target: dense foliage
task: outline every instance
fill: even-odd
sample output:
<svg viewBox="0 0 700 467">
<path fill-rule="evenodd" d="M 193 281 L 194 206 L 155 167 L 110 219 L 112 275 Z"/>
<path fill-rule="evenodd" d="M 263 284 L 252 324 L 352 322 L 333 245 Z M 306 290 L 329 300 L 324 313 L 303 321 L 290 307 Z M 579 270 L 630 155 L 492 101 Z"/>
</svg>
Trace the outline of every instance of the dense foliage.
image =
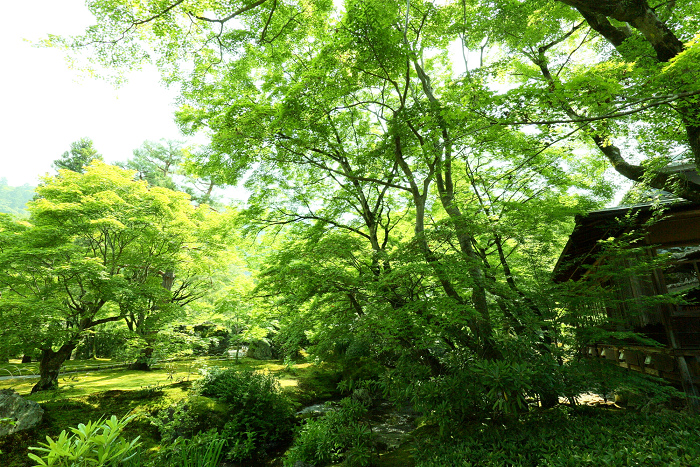
<svg viewBox="0 0 700 467">
<path fill-rule="evenodd" d="M 585 407 L 577 410 L 563 408 L 552 412 L 527 416 L 521 420 L 495 424 L 481 424 L 471 426 L 457 436 L 453 435 L 449 441 L 425 438 L 417 454 L 416 466 L 427 467 L 458 466 L 481 467 L 493 467 L 507 465 L 515 467 L 533 467 L 537 466 L 558 467 L 653 465 L 674 466 L 680 467 L 696 465 L 699 453 L 697 446 L 700 435 L 700 427 L 696 418 L 678 414 L 663 413 L 653 414 L 627 413 Z"/>
<path fill-rule="evenodd" d="M 37 189 L 37 198 L 29 204 L 30 220 L 20 222 L 6 216 L 0 218 L 0 286 L 3 292 L 0 302 L 0 312 L 4 321 L 12 324 L 3 328 L 1 344 L 5 354 L 38 349 L 42 352 L 40 371 L 42 376 L 34 390 L 55 389 L 60 368 L 87 332 L 105 323 L 124 321 L 130 331 L 141 337 L 145 346 L 142 356 L 145 364 L 149 363 L 151 343 L 160 328 L 174 316 L 180 307 L 202 296 L 218 250 L 214 225 L 206 223 L 210 217 L 206 208 L 194 209 L 187 195 L 133 180 L 133 173 L 96 161 L 84 173 L 62 170 L 57 177 L 46 177 Z"/>
<path fill-rule="evenodd" d="M 206 132 L 212 141 L 208 150 L 186 156 L 188 169 L 230 184 L 244 180 L 251 194 L 245 214 L 247 233 L 274 233 L 255 291 L 277 315 L 285 353 L 293 356 L 306 338 L 320 359 L 358 351 L 390 369 L 387 388 L 406 393 L 427 411 L 440 408 L 431 391 L 471 394 L 463 412 L 483 407 L 500 412 L 522 411 L 529 396 L 548 407 L 577 389 L 568 375 L 577 374 L 577 330 L 583 322 L 563 311 L 563 292 L 547 280 L 574 216 L 609 201 L 614 188 L 605 172 L 610 167 L 629 179 L 696 200 L 700 188 L 689 175 L 671 173 L 668 163 L 697 163 L 700 148 L 697 106 L 697 2 L 679 1 L 655 10 L 645 0 L 591 4 L 571 0 L 407 2 L 262 0 L 257 2 L 121 1 L 92 0 L 89 4 L 99 23 L 77 38 L 48 37 L 46 44 L 91 51 L 90 63 L 125 69 L 153 59 L 168 82 L 179 82 L 182 92 L 177 119 L 186 133 Z M 470 367 L 470 379 L 460 377 Z"/>
<path fill-rule="evenodd" d="M 42 456 L 30 452 L 29 457 L 36 462 L 35 467 L 69 467 L 84 466 L 107 467 L 125 465 L 136 455 L 139 444 L 137 438 L 131 441 L 126 440 L 122 433 L 130 418 L 119 419 L 113 415 L 109 419 L 93 421 L 70 428 L 70 434 L 65 430 L 61 432 L 57 439 L 47 438 L 46 443 L 41 443 L 39 447 L 33 447 L 29 449 L 43 454 Z"/>
<path fill-rule="evenodd" d="M 668 398 L 673 392 L 582 358 L 581 348 L 602 338 L 631 342 L 641 337 L 602 325 L 598 301 L 614 289 L 600 286 L 610 278 L 634 274 L 626 259 L 645 256 L 628 237 L 601 241 L 602 251 L 611 256 L 585 284 L 553 284 L 550 272 L 572 226 L 572 216 L 605 205 L 614 195 L 610 168 L 627 179 L 693 201 L 700 201 L 696 172 L 700 164 L 699 3 L 681 0 L 651 7 L 646 0 L 595 2 L 573 0 L 495 1 L 274 0 L 215 2 L 187 0 L 88 0 L 97 23 L 78 38 L 48 37 L 46 44 L 93 52 L 90 63 L 125 69 L 153 60 L 167 81 L 182 86 L 177 121 L 187 134 L 207 133 L 211 142 L 204 150 L 188 151 L 173 143 L 146 143 L 126 165 L 136 174 L 97 163 L 62 171 L 38 188 L 29 224 L 2 217 L 0 236 L 0 281 L 3 291 L 0 313 L 39 336 L 44 359 L 68 355 L 90 328 L 121 319 L 145 341 L 142 358 L 147 367 L 154 334 L 181 303 L 197 302 L 200 308 L 227 318 L 236 348 L 256 340 L 290 360 L 304 355 L 338 364 L 342 390 L 354 389 L 362 379 L 399 404 L 410 403 L 444 434 L 475 419 L 502 421 L 521 413 L 503 429 L 484 421 L 477 441 L 465 441 L 432 459 L 424 452 L 425 465 L 475 464 L 568 465 L 670 462 L 654 439 L 623 450 L 605 429 L 580 434 L 581 448 L 599 433 L 609 441 L 604 454 L 586 451 L 561 457 L 548 443 L 556 427 L 573 425 L 580 414 L 555 412 L 532 418 L 541 428 L 528 427 L 528 409 L 537 403 L 546 408 L 587 391 L 608 392 L 623 388 Z M 291 430 L 291 411 L 271 376 L 223 370 L 207 374 L 198 394 L 165 412 L 159 422 L 165 442 L 190 437 L 225 437 L 229 457 L 240 461 L 273 447 Z M 367 435 L 361 420 L 364 408 L 347 399 L 342 408 L 303 426 L 287 461 L 367 463 Z M 212 221 L 205 206 L 195 210 L 187 196 L 167 189 L 180 187 L 181 166 L 205 183 L 200 201 L 207 201 L 217 183 L 244 183 L 251 196 L 240 216 Z M 252 240 L 240 255 L 227 256 L 205 295 L 202 279 L 224 232 L 236 229 Z M 1 344 L 17 353 L 27 345 L 14 331 Z M 56 386 L 45 365 L 40 389 Z M 636 308 L 665 300 L 652 295 L 636 302 Z M 221 414 L 201 397 L 211 397 L 227 407 Z M 242 262 L 252 269 L 230 281 L 222 277 L 243 269 Z M 637 268 L 658 268 L 660 263 L 639 261 Z M 206 427 L 205 407 L 217 414 Z M 527 449 L 513 447 L 527 438 Z"/>
<path fill-rule="evenodd" d="M 228 459 L 236 461 L 247 461 L 281 445 L 290 436 L 293 422 L 293 412 L 290 402 L 281 392 L 277 378 L 269 374 L 240 369 L 224 369 L 214 368 L 207 372 L 202 381 L 198 383 L 195 392 L 172 407 L 164 410 L 154 419 L 154 423 L 159 429 L 164 445 L 169 447 L 161 454 L 164 460 L 169 460 L 173 452 L 177 454 L 180 449 L 179 444 L 189 439 L 199 440 L 214 436 L 227 441 L 224 450 Z"/>
<path fill-rule="evenodd" d="M 201 386 L 201 395 L 212 397 L 226 404 L 228 415 L 222 432 L 229 440 L 229 457 L 236 460 L 245 459 L 271 448 L 289 436 L 293 420 L 293 412 L 289 401 L 281 394 L 278 380 L 272 375 L 256 372 L 229 369 L 209 372 L 205 377 Z"/>
<path fill-rule="evenodd" d="M 63 153 L 60 158 L 54 161 L 53 166 L 58 170 L 67 170 L 79 173 L 84 173 L 86 168 L 94 160 L 103 161 L 102 157 L 93 146 L 93 141 L 89 138 L 83 138 L 72 143 L 70 150 Z"/>
<path fill-rule="evenodd" d="M 187 173 L 184 165 L 189 154 L 206 149 L 186 147 L 178 141 L 165 140 L 159 142 L 145 141 L 140 148 L 134 150 L 133 157 L 126 161 L 117 164 L 124 168 L 136 171 L 135 179 L 147 181 L 150 186 L 157 186 L 187 193 L 198 204 L 216 204 L 216 189 L 221 187 L 220 177 L 213 176 L 203 177 Z"/>
<path fill-rule="evenodd" d="M 285 456 L 285 465 L 292 466 L 302 463 L 317 465 L 324 465 L 333 464 L 344 461 L 344 465 L 353 466 L 365 466 L 370 465 L 372 453 L 374 449 L 373 436 L 369 425 L 362 420 L 368 410 L 368 402 L 358 398 L 348 397 L 341 400 L 338 407 L 330 406 L 329 410 L 318 419 L 310 419 L 306 421 L 299 431 L 294 443 Z"/>
</svg>

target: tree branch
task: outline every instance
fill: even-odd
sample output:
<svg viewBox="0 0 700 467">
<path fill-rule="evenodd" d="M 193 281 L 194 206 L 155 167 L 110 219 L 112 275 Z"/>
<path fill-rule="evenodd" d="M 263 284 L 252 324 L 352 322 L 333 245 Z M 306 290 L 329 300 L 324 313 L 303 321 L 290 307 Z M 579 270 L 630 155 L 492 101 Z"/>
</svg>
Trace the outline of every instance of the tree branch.
<svg viewBox="0 0 700 467">
<path fill-rule="evenodd" d="M 222 19 L 214 19 L 188 13 L 193 17 L 200 20 L 213 23 L 218 23 L 222 25 L 228 21 L 232 19 L 241 14 L 251 10 L 259 6 L 268 0 L 259 0 L 251 4 L 243 7 L 234 12 L 230 15 Z"/>
</svg>

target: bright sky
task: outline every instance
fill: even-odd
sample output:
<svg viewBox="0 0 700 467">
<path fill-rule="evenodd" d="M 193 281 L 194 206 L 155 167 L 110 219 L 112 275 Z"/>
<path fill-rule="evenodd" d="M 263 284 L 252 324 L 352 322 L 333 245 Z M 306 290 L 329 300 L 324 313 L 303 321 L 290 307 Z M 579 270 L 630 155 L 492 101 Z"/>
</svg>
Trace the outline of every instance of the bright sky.
<svg viewBox="0 0 700 467">
<path fill-rule="evenodd" d="M 78 72 L 69 69 L 60 51 L 35 47 L 23 40 L 36 41 L 49 33 L 62 35 L 79 34 L 92 22 L 92 17 L 82 0 L 24 0 L 20 1 L 0 0 L 4 19 L 0 34 L 3 56 L 3 64 L 0 79 L 0 178 L 6 178 L 9 185 L 38 184 L 38 176 L 52 171 L 51 163 L 70 148 L 70 143 L 86 136 L 93 140 L 95 147 L 109 163 L 131 158 L 132 151 L 146 140 L 183 139 L 173 120 L 175 89 L 169 90 L 161 85 L 156 70 L 148 70 L 130 75 L 128 84 L 118 89 L 103 81 L 84 79 L 79 81 Z"/>
</svg>

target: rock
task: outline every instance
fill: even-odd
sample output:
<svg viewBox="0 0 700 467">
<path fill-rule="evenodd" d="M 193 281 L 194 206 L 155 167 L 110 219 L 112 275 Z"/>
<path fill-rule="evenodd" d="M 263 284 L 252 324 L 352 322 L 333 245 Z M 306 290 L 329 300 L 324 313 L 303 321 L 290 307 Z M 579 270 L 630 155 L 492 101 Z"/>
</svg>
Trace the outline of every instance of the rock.
<svg viewBox="0 0 700 467">
<path fill-rule="evenodd" d="M 268 360 L 273 358 L 272 348 L 269 343 L 262 340 L 255 340 L 250 343 L 247 352 L 248 357 L 260 360 Z"/>
<path fill-rule="evenodd" d="M 332 402 L 325 402 L 327 403 L 316 404 L 306 407 L 296 412 L 296 416 L 300 419 L 303 420 L 311 418 L 318 418 L 324 414 L 330 411 L 337 410 L 337 404 Z"/>
<path fill-rule="evenodd" d="M 0 437 L 23 430 L 29 429 L 37 425 L 41 422 L 43 415 L 43 410 L 38 403 L 25 399 L 10 388 L 5 390 L 0 390 L 0 418 L 9 418 L 15 421 L 15 425 L 7 424 L 0 424 Z"/>
</svg>

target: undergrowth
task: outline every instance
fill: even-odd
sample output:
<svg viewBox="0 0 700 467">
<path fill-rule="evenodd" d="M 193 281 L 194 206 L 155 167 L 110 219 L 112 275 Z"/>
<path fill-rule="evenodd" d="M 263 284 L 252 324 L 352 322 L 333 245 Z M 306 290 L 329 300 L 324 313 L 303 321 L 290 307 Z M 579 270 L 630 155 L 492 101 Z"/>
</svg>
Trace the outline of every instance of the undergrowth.
<svg viewBox="0 0 700 467">
<path fill-rule="evenodd" d="M 613 410 L 596 407 L 583 407 L 575 409 L 561 407 L 551 411 L 527 414 L 510 420 L 488 421 L 470 424 L 459 431 L 443 437 L 423 435 L 416 452 L 416 466 L 421 467 L 447 467 L 451 466 L 470 467 L 548 467 L 649 466 L 682 467 L 698 466 L 700 457 L 700 418 L 668 410 L 647 414 L 624 410 Z"/>
</svg>

